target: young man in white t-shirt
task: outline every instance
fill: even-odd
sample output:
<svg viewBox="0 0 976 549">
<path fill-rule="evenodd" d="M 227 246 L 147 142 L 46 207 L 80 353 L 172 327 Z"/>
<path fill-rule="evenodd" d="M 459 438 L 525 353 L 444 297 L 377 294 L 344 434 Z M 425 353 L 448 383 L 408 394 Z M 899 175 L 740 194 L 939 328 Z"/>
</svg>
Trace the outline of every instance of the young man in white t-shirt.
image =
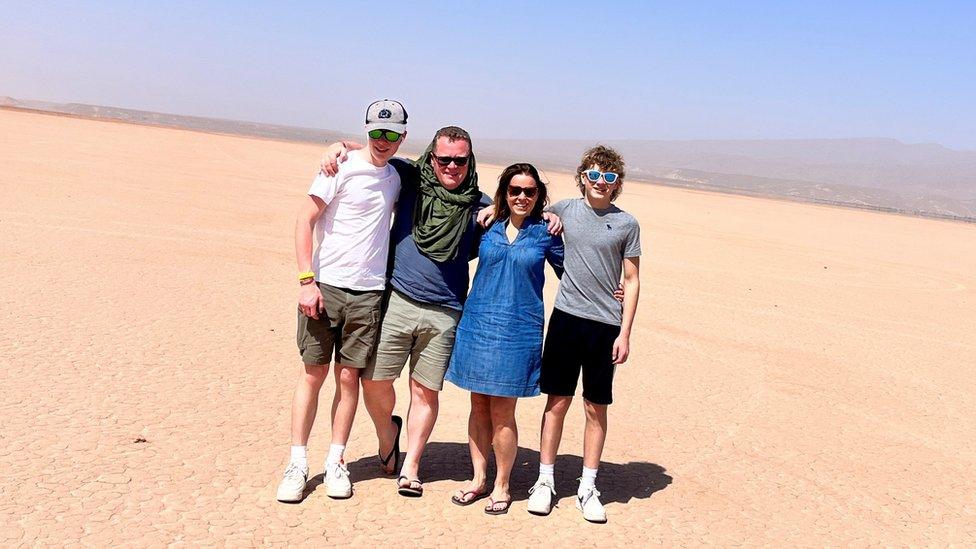
<svg viewBox="0 0 976 549">
<path fill-rule="evenodd" d="M 291 458 L 277 492 L 277 500 L 285 502 L 301 502 L 308 477 L 307 442 L 317 410 L 319 392 L 326 378 L 334 353 L 336 389 L 332 407 L 332 440 L 324 472 L 327 496 L 347 499 L 353 492 L 343 457 L 358 403 L 361 369 L 367 366 L 374 352 L 386 279 L 391 215 L 400 187 L 400 177 L 388 161 L 397 151 L 406 135 L 407 113 L 398 101 L 382 100 L 370 104 L 366 114 L 367 147 L 352 153 L 334 177 L 320 173 L 314 181 L 300 210 L 296 226 L 296 251 L 300 285 L 297 342 L 304 364 L 292 402 Z"/>
</svg>

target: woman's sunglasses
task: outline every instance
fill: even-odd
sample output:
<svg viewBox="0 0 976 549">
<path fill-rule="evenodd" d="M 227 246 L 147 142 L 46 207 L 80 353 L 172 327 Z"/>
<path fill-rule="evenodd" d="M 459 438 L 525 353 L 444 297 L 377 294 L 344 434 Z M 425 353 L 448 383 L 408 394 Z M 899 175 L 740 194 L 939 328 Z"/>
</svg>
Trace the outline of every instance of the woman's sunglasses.
<svg viewBox="0 0 976 549">
<path fill-rule="evenodd" d="M 526 198 L 532 199 L 536 196 L 538 191 L 538 187 L 525 187 L 513 186 L 509 185 L 507 189 L 507 195 L 514 198 L 521 194 L 525 194 Z"/>
<path fill-rule="evenodd" d="M 618 174 L 611 172 L 600 172 L 600 171 L 591 169 L 583 172 L 591 183 L 597 183 L 602 177 L 606 184 L 611 185 L 615 184 L 618 180 Z"/>
<path fill-rule="evenodd" d="M 431 156 L 437 161 L 439 165 L 443 167 L 447 167 L 453 162 L 456 166 L 460 167 L 464 167 L 468 163 L 469 157 L 467 156 L 454 157 L 448 156 L 439 156 L 435 154 L 431 153 Z"/>
<path fill-rule="evenodd" d="M 367 132 L 368 137 L 375 140 L 379 139 L 384 138 L 389 142 L 396 142 L 403 136 L 400 133 L 389 130 L 374 129 Z"/>
</svg>

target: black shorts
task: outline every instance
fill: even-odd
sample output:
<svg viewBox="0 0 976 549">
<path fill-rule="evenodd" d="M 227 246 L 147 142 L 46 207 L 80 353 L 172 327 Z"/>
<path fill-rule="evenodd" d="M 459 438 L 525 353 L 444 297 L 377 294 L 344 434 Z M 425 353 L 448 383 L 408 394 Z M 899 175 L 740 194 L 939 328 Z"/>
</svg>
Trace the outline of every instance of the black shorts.
<svg viewBox="0 0 976 549">
<path fill-rule="evenodd" d="M 571 396 L 575 394 L 581 370 L 583 381 L 583 398 L 595 404 L 608 405 L 612 403 L 612 386 L 615 369 L 612 356 L 613 344 L 620 333 L 621 327 L 575 316 L 553 308 L 544 345 L 540 378 L 540 391 L 550 395 Z"/>
</svg>

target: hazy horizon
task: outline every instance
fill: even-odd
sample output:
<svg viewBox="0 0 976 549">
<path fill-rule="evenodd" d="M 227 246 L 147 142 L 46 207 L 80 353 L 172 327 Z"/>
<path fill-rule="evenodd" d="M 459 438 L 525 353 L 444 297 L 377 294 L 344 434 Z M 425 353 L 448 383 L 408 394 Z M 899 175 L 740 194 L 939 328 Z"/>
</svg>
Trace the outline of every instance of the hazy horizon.
<svg viewBox="0 0 976 549">
<path fill-rule="evenodd" d="M 778 142 L 791 141 L 795 142 L 812 141 L 891 141 L 906 145 L 933 146 L 956 152 L 969 152 L 976 153 L 976 143 L 969 147 L 953 146 L 934 141 L 912 141 L 890 136 L 876 135 L 770 137 L 757 137 L 703 138 L 689 137 L 668 139 L 656 137 L 640 138 L 631 138 L 608 136 L 588 138 L 584 137 L 570 137 L 559 139 L 554 139 L 543 137 L 508 137 L 497 135 L 479 135 L 478 140 L 535 141 L 539 140 L 552 141 L 578 141 L 605 142 L 624 140 L 638 142 L 680 142 L 697 143 L 714 142 L 719 143 Z M 361 125 L 342 128 L 329 128 L 308 123 L 288 123 L 280 121 L 262 121 L 257 118 L 229 118 L 210 113 L 174 112 L 140 108 L 119 104 L 104 104 L 70 100 L 57 100 L 41 97 L 19 97 L 0 89 L 0 99 L 8 99 L 18 102 L 105 107 L 186 117 L 194 117 L 264 125 L 293 127 L 299 129 L 332 131 L 350 135 L 358 135 L 363 133 Z M 411 141 L 416 142 L 418 130 L 412 124 L 411 129 Z M 431 134 L 437 129 L 432 127 L 426 132 Z"/>
<path fill-rule="evenodd" d="M 671 186 L 883 210 L 976 222 L 976 152 L 957 151 L 933 144 L 908 144 L 892 139 L 845 139 L 729 140 L 599 140 L 620 150 L 627 160 L 628 179 Z M 115 120 L 193 130 L 323 144 L 341 139 L 356 138 L 357 134 L 331 130 L 276 125 L 80 104 L 56 104 L 0 96 L 0 107 L 24 108 L 89 118 Z M 572 171 L 581 152 L 595 142 L 587 140 L 508 139 L 475 138 L 475 151 L 481 161 L 503 165 L 516 161 L 529 161 L 543 170 Z M 408 138 L 401 149 L 402 156 L 416 156 L 428 142 L 429 134 L 417 138 Z"/>
<path fill-rule="evenodd" d="M 796 5 L 760 2 L 657 6 L 636 2 L 612 2 L 596 8 L 590 3 L 530 4 L 510 2 L 449 6 L 433 3 L 381 6 L 295 2 L 270 7 L 217 2 L 155 5 L 5 2 L 0 28 L 0 95 L 44 101 L 116 106 L 130 109 L 354 132 L 361 126 L 364 106 L 376 97 L 402 99 L 410 114 L 412 131 L 424 136 L 442 125 L 459 124 L 481 138 L 708 140 L 891 138 L 910 144 L 936 143 L 957 150 L 976 150 L 976 106 L 976 45 L 969 26 L 976 16 L 976 3 L 940 2 L 914 6 L 879 3 Z"/>
<path fill-rule="evenodd" d="M 835 137 L 741 138 L 720 139 L 716 138 L 703 139 L 695 138 L 673 139 L 647 138 L 632 138 L 628 139 L 609 136 L 594 139 L 580 138 L 565 138 L 561 139 L 520 137 L 507 137 L 488 135 L 478 135 L 477 141 L 486 141 L 532 142 L 543 140 L 547 142 L 577 142 L 581 141 L 604 142 L 622 141 L 654 143 L 674 143 L 678 142 L 697 143 L 738 143 L 742 144 L 772 142 L 837 142 L 841 141 L 862 142 L 868 141 L 891 142 L 911 146 L 935 146 L 953 152 L 976 153 L 976 149 L 958 148 L 935 142 L 912 142 L 893 137 L 865 135 L 859 136 Z M 308 125 L 266 122 L 250 119 L 238 119 L 218 117 L 213 115 L 157 111 L 133 108 L 122 105 L 95 104 L 76 101 L 58 101 L 29 97 L 15 97 L 0 90 L 0 107 L 4 106 L 3 101 L 8 100 L 12 102 L 12 106 L 32 108 L 39 105 L 41 110 L 50 110 L 52 106 L 62 107 L 67 106 L 93 107 L 137 111 L 186 118 L 197 118 L 217 120 L 238 123 L 250 123 L 266 126 L 292 127 L 297 129 L 340 133 L 345 135 L 356 136 L 364 132 L 361 128 L 330 128 Z M 419 139 L 413 129 L 410 139 L 412 146 L 420 140 L 426 141 L 430 136 L 422 135 Z"/>
</svg>

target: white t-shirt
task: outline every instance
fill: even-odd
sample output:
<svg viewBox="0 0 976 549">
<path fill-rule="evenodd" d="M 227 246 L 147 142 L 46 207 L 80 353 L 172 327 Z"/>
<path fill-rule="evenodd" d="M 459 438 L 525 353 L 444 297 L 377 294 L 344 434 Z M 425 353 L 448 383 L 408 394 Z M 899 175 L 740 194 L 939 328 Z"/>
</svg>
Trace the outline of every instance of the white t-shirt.
<svg viewBox="0 0 976 549">
<path fill-rule="evenodd" d="M 347 160 L 339 165 L 338 173 L 333 178 L 319 173 L 307 193 L 322 199 L 327 205 L 315 226 L 315 246 L 311 264 L 317 281 L 341 288 L 356 290 L 381 290 L 385 288 L 391 216 L 400 187 L 400 176 L 390 164 L 377 168 L 356 154 L 351 154 Z"/>
</svg>

